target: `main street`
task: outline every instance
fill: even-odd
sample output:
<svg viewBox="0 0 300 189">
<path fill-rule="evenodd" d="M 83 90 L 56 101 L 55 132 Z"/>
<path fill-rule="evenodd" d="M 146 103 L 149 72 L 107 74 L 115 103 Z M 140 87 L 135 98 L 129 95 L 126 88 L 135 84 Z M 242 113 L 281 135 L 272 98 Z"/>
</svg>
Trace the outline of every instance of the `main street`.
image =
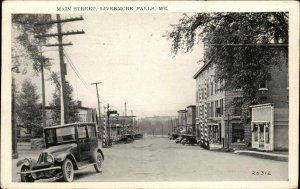
<svg viewBox="0 0 300 189">
<path fill-rule="evenodd" d="M 96 173 L 93 167 L 89 167 L 79 171 L 75 175 L 74 182 L 112 182 L 116 181 L 123 182 L 130 181 L 134 182 L 145 181 L 237 181 L 243 180 L 247 181 L 262 180 L 286 181 L 288 178 L 288 163 L 278 161 L 262 159 L 230 153 L 219 152 L 211 151 L 203 149 L 198 146 L 184 146 L 180 144 L 176 144 L 174 140 L 170 140 L 166 137 L 152 136 L 145 136 L 144 139 L 136 140 L 133 143 L 113 145 L 112 148 L 108 148 L 102 149 L 105 155 L 105 159 L 101 173 Z M 37 158 L 38 152 L 29 151 L 26 156 L 25 152 L 20 151 L 20 155 L 19 159 L 28 156 Z M 17 160 L 13 160 L 13 181 L 20 181 L 20 176 L 16 174 L 16 164 Z M 270 172 L 271 175 L 253 175 L 252 171 L 263 171 Z"/>
</svg>

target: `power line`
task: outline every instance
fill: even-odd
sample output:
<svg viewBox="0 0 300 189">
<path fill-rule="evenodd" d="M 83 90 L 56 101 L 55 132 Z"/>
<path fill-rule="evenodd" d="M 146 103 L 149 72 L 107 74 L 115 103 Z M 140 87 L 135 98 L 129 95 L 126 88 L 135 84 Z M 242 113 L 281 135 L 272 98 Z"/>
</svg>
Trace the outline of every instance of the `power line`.
<svg viewBox="0 0 300 189">
<path fill-rule="evenodd" d="M 68 55 L 66 51 L 66 49 L 64 53 L 64 54 L 68 61 L 71 67 L 76 75 L 85 87 L 89 90 L 90 90 L 89 86 L 88 86 L 86 81 L 84 80 L 82 76 L 79 72 L 75 65 L 74 65 L 72 61 Z"/>
</svg>

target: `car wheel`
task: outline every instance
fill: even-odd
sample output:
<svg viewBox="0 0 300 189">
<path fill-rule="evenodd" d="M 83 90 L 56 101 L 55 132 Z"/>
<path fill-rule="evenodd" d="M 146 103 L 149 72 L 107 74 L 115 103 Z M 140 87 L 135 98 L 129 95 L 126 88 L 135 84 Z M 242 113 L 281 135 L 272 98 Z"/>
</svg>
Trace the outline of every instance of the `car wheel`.
<svg viewBox="0 0 300 189">
<path fill-rule="evenodd" d="M 30 173 L 28 174 L 21 174 L 21 182 L 34 182 L 34 179 L 33 179 L 31 174 Z M 31 169 L 27 166 L 23 165 L 21 169 L 21 172 L 29 171 Z"/>
<path fill-rule="evenodd" d="M 101 171 L 102 164 L 103 160 L 102 156 L 98 151 L 95 158 L 96 162 L 95 163 L 97 164 L 94 164 L 94 167 L 97 173 L 100 173 Z"/>
<path fill-rule="evenodd" d="M 64 162 L 63 161 L 62 168 L 63 178 L 65 182 L 72 182 L 74 177 L 74 170 L 73 165 L 71 160 L 67 158 Z"/>
</svg>

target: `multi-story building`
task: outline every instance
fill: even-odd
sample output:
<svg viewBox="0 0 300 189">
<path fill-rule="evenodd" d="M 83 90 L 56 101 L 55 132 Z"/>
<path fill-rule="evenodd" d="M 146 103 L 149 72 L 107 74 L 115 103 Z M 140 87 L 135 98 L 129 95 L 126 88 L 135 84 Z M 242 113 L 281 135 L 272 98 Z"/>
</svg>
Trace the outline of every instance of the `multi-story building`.
<svg viewBox="0 0 300 189">
<path fill-rule="evenodd" d="M 207 136 L 210 144 L 215 147 L 240 147 L 249 146 L 255 148 L 266 150 L 281 149 L 288 149 L 288 66 L 285 57 L 277 57 L 282 61 L 280 65 L 271 65 L 269 68 L 271 75 L 271 80 L 260 83 L 257 89 L 257 98 L 264 103 L 251 106 L 252 110 L 252 124 L 244 124 L 241 120 L 242 107 L 234 103 L 240 98 L 242 98 L 242 93 L 241 89 L 229 90 L 222 90 L 225 83 L 215 79 L 215 66 L 211 60 L 201 67 L 194 76 L 196 83 L 196 117 L 197 139 L 200 140 Z M 280 52 L 278 56 L 284 56 Z"/>
<path fill-rule="evenodd" d="M 240 117 L 241 115 L 241 107 L 235 106 L 232 102 L 242 97 L 240 89 L 229 91 L 223 91 L 224 81 L 216 80 L 215 73 L 215 66 L 211 60 L 210 60 L 196 72 L 193 78 L 196 80 L 196 120 L 197 140 L 201 140 L 201 132 L 203 133 L 202 140 L 204 135 L 209 142 L 210 146 L 222 148 L 223 147 L 236 147 L 245 146 L 251 140 L 250 133 L 250 125 L 243 125 Z"/>
<path fill-rule="evenodd" d="M 288 120 L 289 112 L 289 106 L 288 102 L 289 97 L 288 72 L 288 66 L 285 58 L 279 58 L 283 61 L 280 66 L 271 66 L 270 69 L 271 76 L 271 80 L 261 83 L 258 93 L 259 98 L 263 103 L 251 106 L 252 110 L 252 124 L 251 128 L 252 134 L 252 147 L 263 150 L 287 150 L 289 145 L 288 141 L 289 139 L 288 133 L 289 119 Z M 283 56 L 280 53 L 279 56 Z"/>
</svg>

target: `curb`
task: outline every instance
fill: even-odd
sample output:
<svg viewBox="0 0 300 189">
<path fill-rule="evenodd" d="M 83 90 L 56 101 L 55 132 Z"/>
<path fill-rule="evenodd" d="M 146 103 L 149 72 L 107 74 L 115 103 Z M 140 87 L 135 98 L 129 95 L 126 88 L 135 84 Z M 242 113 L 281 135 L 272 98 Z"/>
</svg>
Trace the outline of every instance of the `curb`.
<svg viewBox="0 0 300 189">
<path fill-rule="evenodd" d="M 274 154 L 270 154 L 257 152 L 253 151 L 254 152 L 250 151 L 236 151 L 233 153 L 241 155 L 245 155 L 258 158 L 273 160 L 278 161 L 288 162 L 288 155 Z"/>
</svg>

